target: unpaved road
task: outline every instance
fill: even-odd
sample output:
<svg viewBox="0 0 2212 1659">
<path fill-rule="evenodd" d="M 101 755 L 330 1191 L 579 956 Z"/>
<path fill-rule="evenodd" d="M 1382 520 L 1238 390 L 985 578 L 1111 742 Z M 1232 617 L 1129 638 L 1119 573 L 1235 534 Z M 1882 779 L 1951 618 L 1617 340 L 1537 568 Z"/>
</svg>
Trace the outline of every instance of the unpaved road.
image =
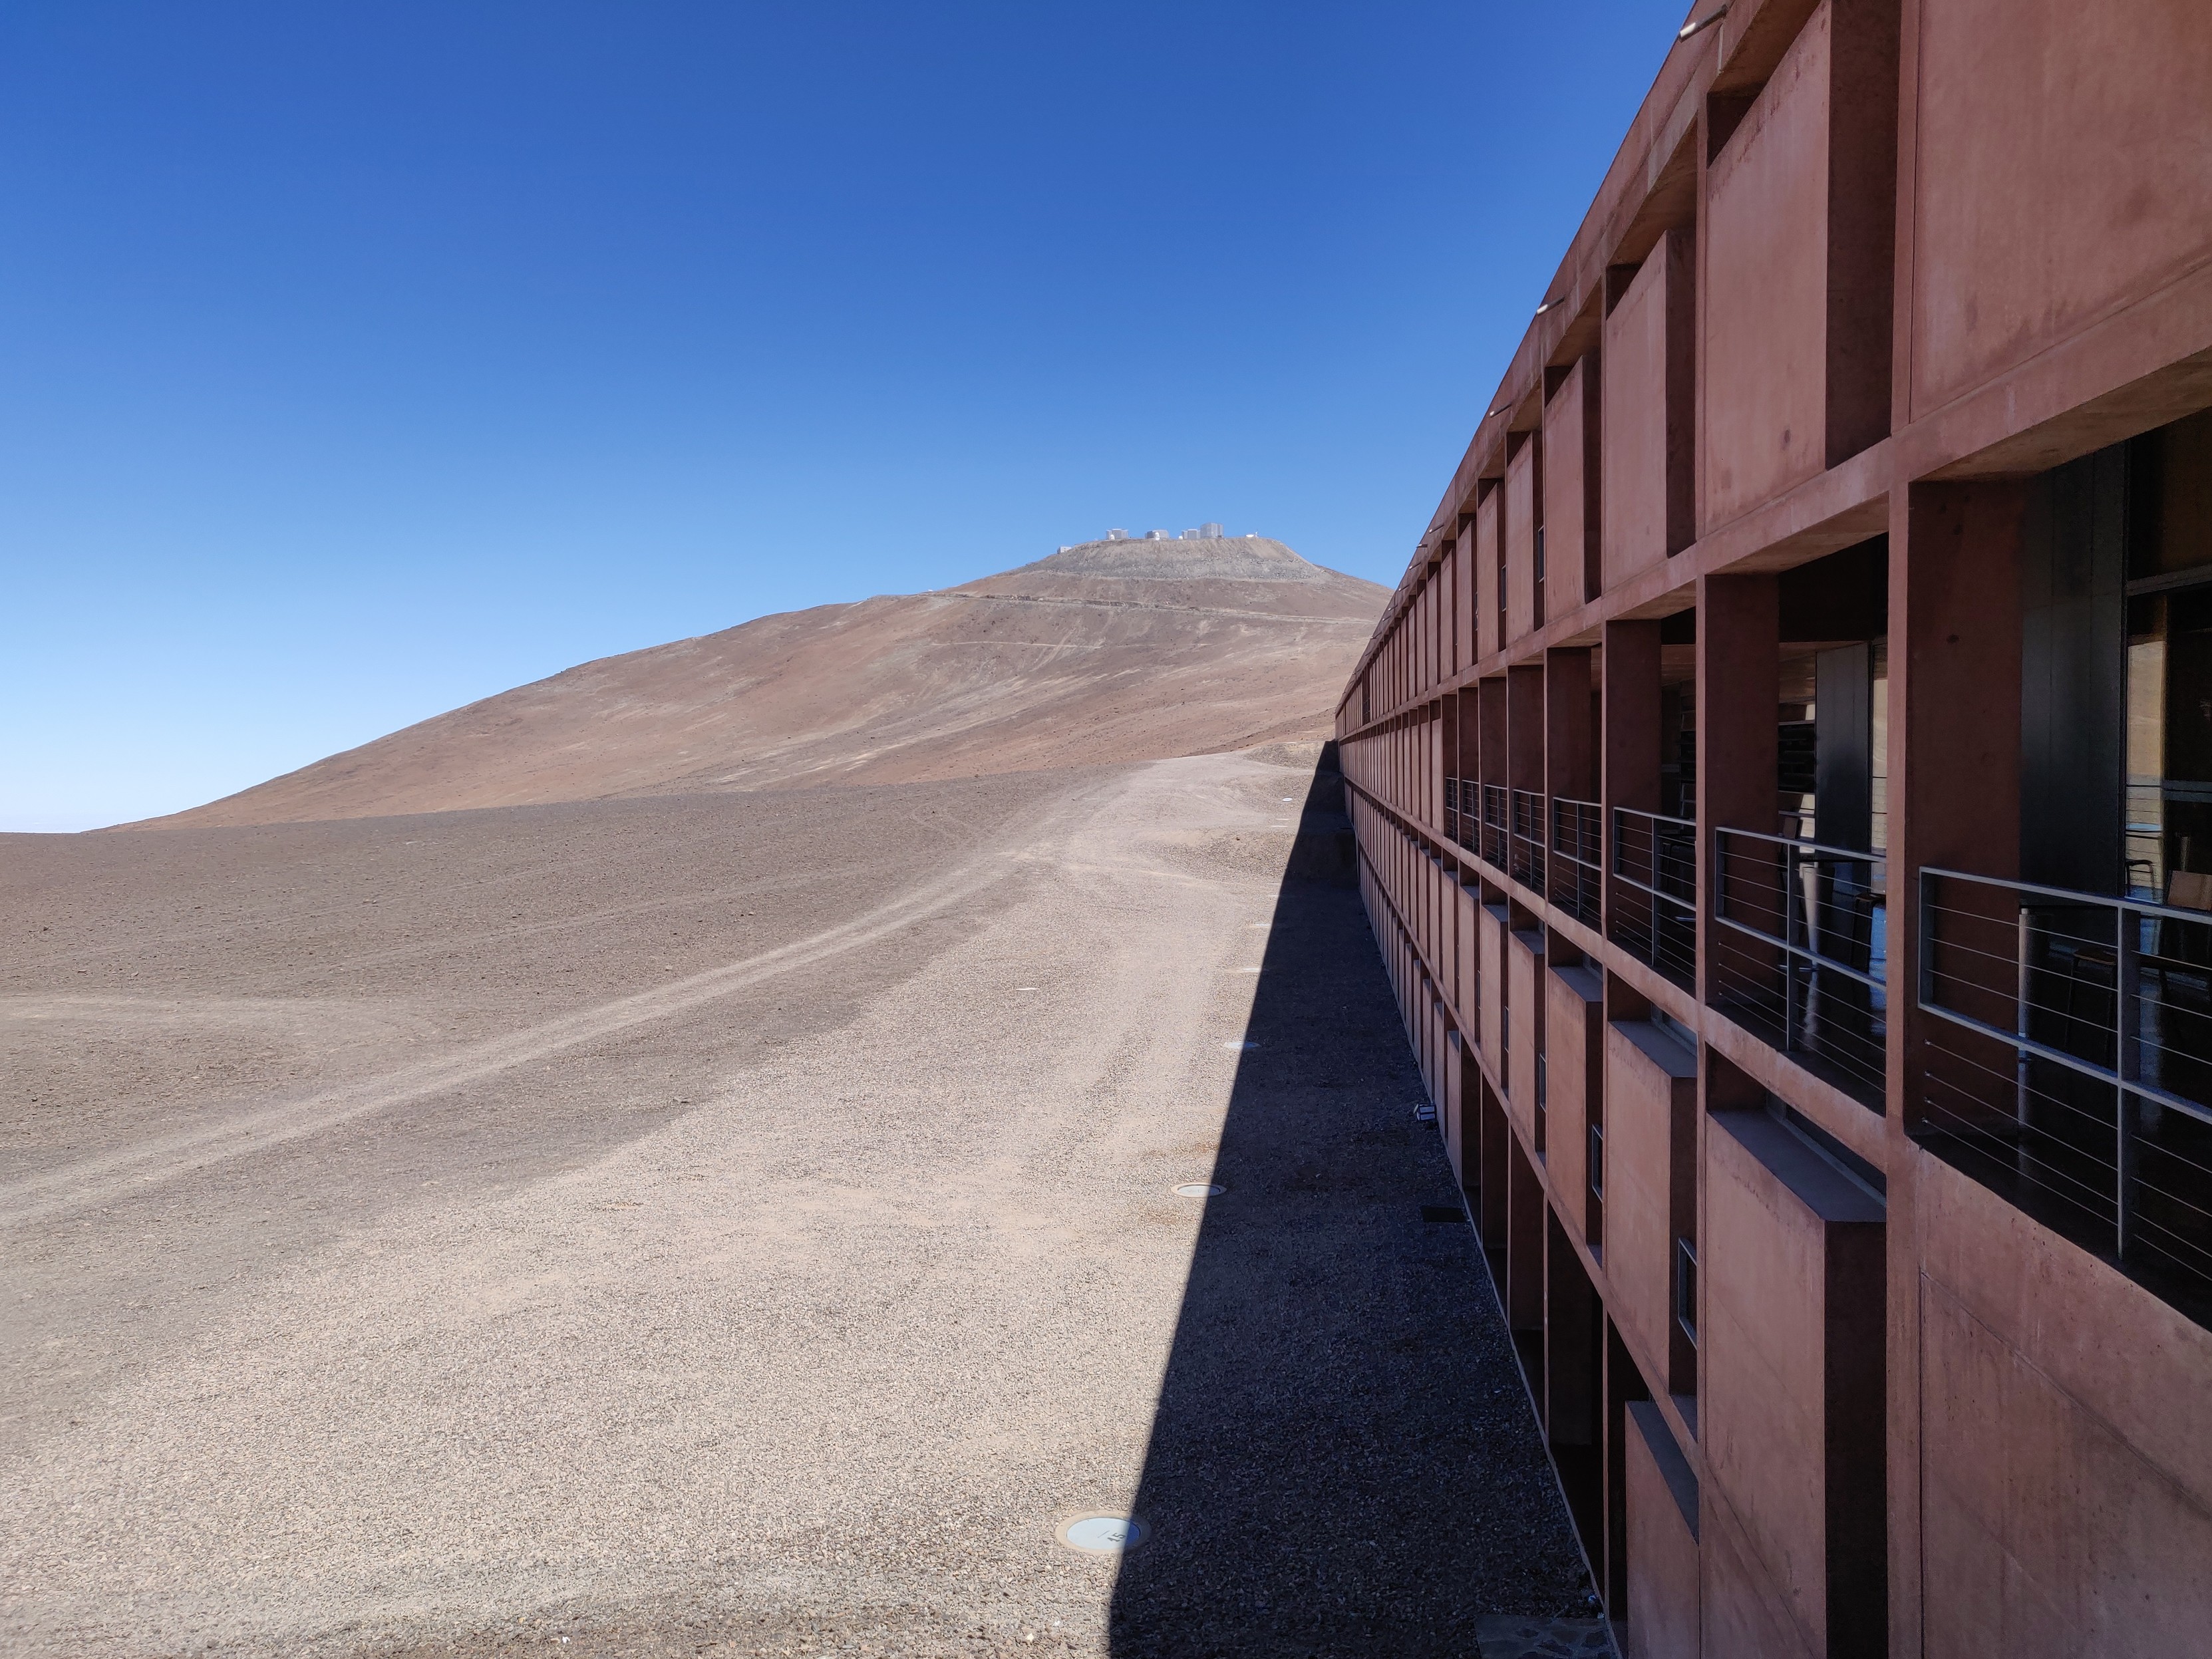
<svg viewBox="0 0 2212 1659">
<path fill-rule="evenodd" d="M 1419 1206 L 1451 1200 L 1434 1133 L 1412 1123 L 1412 1068 L 1347 890 L 1280 880 L 1308 775 L 1243 756 L 857 790 L 665 799 L 319 824 L 0 840 L 0 1651 L 13 1654 L 991 1652 L 1462 1651 L 1475 1613 L 1567 1611 L 1583 1587 L 1465 1229 L 1422 1224 Z M 1137 1504 L 1158 1530 L 1126 1568 L 1054 1544 L 1057 1522 Z M 1231 1188 L 1208 1208 L 1169 1189 L 1212 1177 Z"/>
</svg>

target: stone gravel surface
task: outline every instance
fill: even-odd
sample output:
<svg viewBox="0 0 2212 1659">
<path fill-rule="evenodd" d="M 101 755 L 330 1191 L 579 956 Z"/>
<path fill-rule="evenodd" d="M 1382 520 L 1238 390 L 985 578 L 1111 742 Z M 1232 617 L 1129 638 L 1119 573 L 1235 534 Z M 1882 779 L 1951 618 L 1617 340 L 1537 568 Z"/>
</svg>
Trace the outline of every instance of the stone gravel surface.
<svg viewBox="0 0 2212 1659">
<path fill-rule="evenodd" d="M 0 1650 L 10 1654 L 1472 1653 L 1480 1614 L 1573 1613 L 1587 1589 L 1468 1230 L 1421 1220 L 1451 1184 L 1351 890 L 1283 878 L 1310 775 L 1254 757 L 1213 756 L 1116 769 L 855 789 L 690 797 L 296 825 L 0 841 Z M 1060 1522 L 1133 1508 L 1155 1530 L 1118 1561 L 1057 1545 Z M 1170 1188 L 1210 1179 L 1229 1190 L 1197 1202 Z"/>
</svg>

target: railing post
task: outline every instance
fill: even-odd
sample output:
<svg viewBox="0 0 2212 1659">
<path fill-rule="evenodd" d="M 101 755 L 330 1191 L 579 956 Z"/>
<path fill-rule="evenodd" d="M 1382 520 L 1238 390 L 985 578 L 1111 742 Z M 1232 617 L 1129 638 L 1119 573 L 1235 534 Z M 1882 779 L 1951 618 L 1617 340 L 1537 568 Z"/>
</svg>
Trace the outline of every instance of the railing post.
<svg viewBox="0 0 2212 1659">
<path fill-rule="evenodd" d="M 2023 1040 L 2030 1036 L 2031 957 L 2033 930 L 2031 908 L 2023 902 L 2019 907 L 2015 933 L 2015 1034 Z M 2023 1176 L 2030 1174 L 2025 1166 L 2027 1158 L 2026 1136 L 2030 1131 L 2031 1055 L 2025 1045 L 2015 1048 L 2015 1164 Z"/>
<path fill-rule="evenodd" d="M 1794 844 L 1784 844 L 1778 902 L 1781 912 L 1784 942 L 1780 965 L 1784 984 L 1784 1053 L 1796 1052 L 1802 1046 L 1799 1040 L 1801 1019 L 1809 1018 L 1810 976 L 1817 971 L 1808 951 L 1808 982 L 1801 988 L 1798 967 L 1799 946 L 1811 944 L 1809 938 L 1801 937 L 1797 904 L 1800 890 L 1800 851 Z"/>
<path fill-rule="evenodd" d="M 2116 974 L 2116 1135 L 2115 1249 L 2118 1258 L 2125 1261 L 2134 1231 L 2134 1194 L 2137 1159 L 2135 1098 L 2130 1085 L 2140 1081 L 2141 1043 L 2140 998 L 2140 919 L 2124 902 L 2117 908 Z"/>
<path fill-rule="evenodd" d="M 1913 935 L 1916 941 L 1914 1000 L 1922 1010 L 1929 1006 L 1932 1001 L 1934 974 L 1931 936 L 1929 928 L 1930 915 L 1930 877 L 1924 869 L 1916 873 L 1912 896 Z M 1895 952 L 1893 943 L 1891 953 L 1893 960 Z M 1896 1011 L 1901 1018 L 1905 1010 Z"/>
</svg>

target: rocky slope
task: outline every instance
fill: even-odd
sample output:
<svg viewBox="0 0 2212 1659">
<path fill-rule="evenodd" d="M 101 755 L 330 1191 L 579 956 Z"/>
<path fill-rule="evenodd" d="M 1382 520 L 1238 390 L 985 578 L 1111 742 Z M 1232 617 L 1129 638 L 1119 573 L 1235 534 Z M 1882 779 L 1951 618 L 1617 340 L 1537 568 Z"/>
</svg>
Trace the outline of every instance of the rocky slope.
<svg viewBox="0 0 2212 1659">
<path fill-rule="evenodd" d="M 954 588 L 769 616 L 722 632 L 599 660 L 438 716 L 232 796 L 151 823 L 210 825 L 319 820 L 556 801 L 811 785 L 908 781 L 1216 751 L 1327 732 L 1335 697 L 1388 597 L 1383 587 L 1316 566 L 1266 538 L 1087 543 L 1033 564 Z"/>
</svg>

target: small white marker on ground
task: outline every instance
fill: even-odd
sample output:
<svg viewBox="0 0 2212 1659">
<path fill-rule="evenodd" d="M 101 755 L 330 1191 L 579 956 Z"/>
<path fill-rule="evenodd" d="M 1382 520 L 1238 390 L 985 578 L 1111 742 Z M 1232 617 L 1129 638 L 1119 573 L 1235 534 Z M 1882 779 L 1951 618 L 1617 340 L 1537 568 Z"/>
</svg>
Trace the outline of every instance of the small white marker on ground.
<svg viewBox="0 0 2212 1659">
<path fill-rule="evenodd" d="M 1221 1045 L 1226 1049 L 1232 1051 L 1246 1051 L 1256 1049 L 1260 1045 L 1255 1041 L 1227 1041 Z"/>
<path fill-rule="evenodd" d="M 1055 1531 L 1056 1540 L 1066 1547 L 1087 1553 L 1107 1555 L 1119 1554 L 1140 1547 L 1149 1537 L 1151 1529 L 1135 1517 L 1121 1515 L 1103 1514 L 1085 1516 L 1061 1524 Z"/>
<path fill-rule="evenodd" d="M 1204 1199 L 1222 1194 L 1226 1189 L 1223 1185 L 1204 1182 L 1194 1182 L 1178 1185 L 1172 1188 L 1173 1194 L 1191 1199 Z"/>
</svg>

